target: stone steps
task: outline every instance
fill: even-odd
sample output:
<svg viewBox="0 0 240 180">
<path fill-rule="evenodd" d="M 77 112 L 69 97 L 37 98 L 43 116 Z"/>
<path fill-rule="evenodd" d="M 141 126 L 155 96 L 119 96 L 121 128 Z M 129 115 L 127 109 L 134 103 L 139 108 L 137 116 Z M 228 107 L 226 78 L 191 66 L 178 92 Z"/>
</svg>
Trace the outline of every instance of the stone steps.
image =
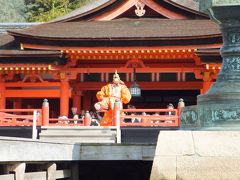
<svg viewBox="0 0 240 180">
<path fill-rule="evenodd" d="M 63 137 L 55 138 L 54 138 L 45 137 L 41 138 L 41 141 L 49 142 L 53 142 L 60 143 L 58 142 L 65 143 L 71 143 L 69 144 L 75 143 L 73 144 L 78 143 L 95 143 L 93 144 L 98 143 L 115 143 L 115 139 L 110 139 L 112 138 L 107 139 L 107 138 L 102 139 L 98 138 L 81 138 L 83 137 L 79 138 L 61 138 Z"/>
<path fill-rule="evenodd" d="M 74 127 L 70 126 L 72 127 L 42 127 L 41 132 L 39 135 L 41 141 L 55 142 L 72 143 L 115 143 L 116 141 L 116 128 L 114 127 Z"/>
<path fill-rule="evenodd" d="M 103 130 L 105 131 L 99 130 L 94 130 L 96 131 L 91 130 L 85 131 L 87 130 L 76 130 L 78 131 L 74 130 L 75 131 L 69 130 L 64 130 L 64 135 L 68 136 L 69 135 L 77 136 L 82 135 L 86 135 L 86 134 L 90 136 L 92 135 L 93 136 L 99 135 L 103 136 L 115 134 L 114 135 L 117 133 L 114 131 L 109 131 Z M 40 133 L 43 135 L 61 135 L 63 131 L 61 130 L 55 130 L 51 131 L 53 130 L 47 131 L 45 130 Z"/>
</svg>

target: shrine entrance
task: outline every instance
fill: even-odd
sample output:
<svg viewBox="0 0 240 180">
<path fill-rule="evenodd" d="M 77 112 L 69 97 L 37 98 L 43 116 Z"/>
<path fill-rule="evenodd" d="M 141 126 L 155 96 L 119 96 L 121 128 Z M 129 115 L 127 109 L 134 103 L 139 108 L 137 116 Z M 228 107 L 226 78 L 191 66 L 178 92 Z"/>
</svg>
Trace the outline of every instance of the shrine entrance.
<svg viewBox="0 0 240 180">
<path fill-rule="evenodd" d="M 180 98 L 183 98 L 185 102 L 185 104 L 189 105 L 193 105 L 196 104 L 197 96 L 201 92 L 198 90 L 142 90 L 142 96 L 140 97 L 133 97 L 130 103 L 130 104 L 135 106 L 137 108 L 166 108 L 169 103 L 172 103 L 176 108 Z"/>
</svg>

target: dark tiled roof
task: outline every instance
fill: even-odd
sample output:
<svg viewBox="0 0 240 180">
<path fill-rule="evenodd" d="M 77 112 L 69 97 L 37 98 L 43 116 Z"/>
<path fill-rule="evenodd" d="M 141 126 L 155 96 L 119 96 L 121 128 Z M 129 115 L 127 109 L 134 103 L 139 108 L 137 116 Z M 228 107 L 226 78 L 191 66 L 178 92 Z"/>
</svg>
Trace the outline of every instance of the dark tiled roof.
<svg viewBox="0 0 240 180">
<path fill-rule="evenodd" d="M 9 49 L 16 46 L 17 44 L 18 43 L 14 42 L 14 37 L 7 34 L 4 34 L 0 35 L 0 49 Z"/>
<path fill-rule="evenodd" d="M 8 63 L 6 64 L 13 63 L 21 63 L 26 64 L 24 63 L 43 64 L 49 64 L 61 65 L 66 64 L 66 59 L 62 54 L 60 51 L 50 51 L 32 50 L 0 50 L 0 63 Z"/>
<path fill-rule="evenodd" d="M 218 48 L 210 48 L 208 49 L 197 49 L 196 54 L 201 58 L 201 62 L 204 63 L 222 63 L 222 58 L 220 54 L 220 49 Z"/>
<path fill-rule="evenodd" d="M 118 5 L 126 2 L 126 0 L 89 0 L 86 4 L 79 8 L 63 16 L 57 18 L 50 22 L 67 22 L 77 20 L 78 22 L 80 18 L 81 20 L 85 19 L 91 19 L 99 13 L 103 12 L 104 8 L 108 7 L 111 11 L 112 8 L 119 6 Z M 193 0 L 156 0 L 156 3 L 162 2 L 160 1 L 164 1 L 168 4 L 170 4 L 176 7 L 184 10 L 189 12 L 189 11 L 195 14 L 199 14 L 201 16 L 205 15 L 204 13 L 200 12 L 199 11 L 199 3 Z M 148 0 L 151 1 L 153 0 Z"/>
<path fill-rule="evenodd" d="M 10 43 L 13 41 L 14 41 L 14 37 L 11 36 L 7 34 L 3 34 L 1 35 L 0 36 L 0 46 Z"/>
<path fill-rule="evenodd" d="M 112 40 L 117 39 L 138 39 L 142 40 L 147 39 L 188 39 L 195 38 L 220 36 L 220 32 L 218 26 L 213 22 L 209 20 L 176 20 L 154 19 L 118 19 L 120 20 L 104 21 L 76 22 L 58 23 L 45 24 L 33 27 L 28 29 L 17 31 L 10 31 L 10 34 L 16 36 L 29 37 L 33 38 L 54 40 L 55 39 L 85 40 L 102 39 Z"/>
<path fill-rule="evenodd" d="M 49 51 L 33 50 L 0 50 L 0 58 L 5 57 L 20 57 L 18 58 L 23 57 L 62 57 L 62 53 L 59 51 Z"/>
<path fill-rule="evenodd" d="M 209 56 L 220 55 L 220 49 L 218 48 L 211 48 L 209 49 L 197 49 L 196 54 L 200 55 L 201 56 Z"/>
</svg>

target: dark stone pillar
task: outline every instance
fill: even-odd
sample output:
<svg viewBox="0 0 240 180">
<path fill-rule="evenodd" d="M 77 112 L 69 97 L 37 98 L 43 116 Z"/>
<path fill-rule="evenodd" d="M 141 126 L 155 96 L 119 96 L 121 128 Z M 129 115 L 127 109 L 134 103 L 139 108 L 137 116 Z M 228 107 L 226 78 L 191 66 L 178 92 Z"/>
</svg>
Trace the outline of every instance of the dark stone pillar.
<svg viewBox="0 0 240 180">
<path fill-rule="evenodd" d="M 223 45 L 220 51 L 223 61 L 221 70 L 218 76 L 216 81 L 208 91 L 206 94 L 198 96 L 197 105 L 198 103 L 198 114 L 201 126 L 217 126 L 222 124 L 226 124 L 240 121 L 240 0 L 199 0 L 200 9 L 208 13 L 213 21 L 215 21 L 220 27 L 223 37 Z"/>
</svg>

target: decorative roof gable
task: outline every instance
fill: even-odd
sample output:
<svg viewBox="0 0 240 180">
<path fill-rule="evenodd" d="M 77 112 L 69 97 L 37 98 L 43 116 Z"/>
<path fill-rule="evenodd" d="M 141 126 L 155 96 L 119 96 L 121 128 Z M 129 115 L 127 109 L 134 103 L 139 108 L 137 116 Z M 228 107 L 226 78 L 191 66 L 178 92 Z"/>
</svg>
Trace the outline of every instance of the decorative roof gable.
<svg viewBox="0 0 240 180">
<path fill-rule="evenodd" d="M 169 0 L 108 0 L 110 1 L 103 0 L 101 4 L 101 0 L 97 0 L 99 6 L 96 6 L 92 9 L 87 11 L 86 8 L 82 7 L 74 12 L 59 18 L 54 21 L 57 22 L 70 22 L 90 20 L 100 20 L 98 21 L 105 20 L 103 21 L 124 18 L 141 18 L 139 17 L 148 18 L 155 18 L 178 19 L 204 19 L 208 18 L 206 15 L 196 10 L 189 7 L 183 6 L 183 4 L 180 4 L 175 1 Z"/>
</svg>

